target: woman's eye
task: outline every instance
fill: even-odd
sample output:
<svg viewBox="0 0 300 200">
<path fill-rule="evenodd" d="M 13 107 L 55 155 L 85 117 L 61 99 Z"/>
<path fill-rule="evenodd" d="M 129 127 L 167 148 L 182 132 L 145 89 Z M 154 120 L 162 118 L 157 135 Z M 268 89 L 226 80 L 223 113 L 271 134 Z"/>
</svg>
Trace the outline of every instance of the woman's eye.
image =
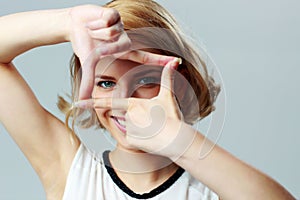
<svg viewBox="0 0 300 200">
<path fill-rule="evenodd" d="M 149 85 L 155 85 L 159 84 L 160 80 L 159 78 L 155 77 L 145 77 L 141 79 L 140 79 L 138 83 L 138 84 L 143 86 L 146 85 L 146 86 Z"/>
<path fill-rule="evenodd" d="M 114 87 L 116 84 L 112 81 L 99 81 L 97 84 L 98 87 L 103 87 L 101 88 L 108 89 Z"/>
</svg>

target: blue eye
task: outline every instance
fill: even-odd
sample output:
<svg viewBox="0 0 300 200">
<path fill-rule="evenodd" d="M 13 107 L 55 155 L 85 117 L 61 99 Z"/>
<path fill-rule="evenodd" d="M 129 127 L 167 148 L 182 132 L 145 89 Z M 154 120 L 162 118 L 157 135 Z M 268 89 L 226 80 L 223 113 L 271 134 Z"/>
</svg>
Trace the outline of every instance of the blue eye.
<svg viewBox="0 0 300 200">
<path fill-rule="evenodd" d="M 108 89 L 114 87 L 116 84 L 112 81 L 99 81 L 97 84 L 97 86 L 101 87 L 105 89 Z"/>
</svg>

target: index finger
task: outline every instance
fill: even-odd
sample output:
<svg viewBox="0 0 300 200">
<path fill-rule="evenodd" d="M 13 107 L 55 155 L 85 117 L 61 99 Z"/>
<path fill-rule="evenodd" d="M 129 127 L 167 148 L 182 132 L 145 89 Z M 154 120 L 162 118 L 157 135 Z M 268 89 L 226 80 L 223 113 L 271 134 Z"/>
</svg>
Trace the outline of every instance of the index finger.
<svg viewBox="0 0 300 200">
<path fill-rule="evenodd" d="M 103 108 L 116 109 L 127 110 L 133 102 L 133 99 L 131 98 L 93 98 L 95 99 L 80 100 L 76 102 L 73 103 L 73 107 L 84 108 L 82 109 L 91 108 Z"/>
<path fill-rule="evenodd" d="M 99 57 L 93 53 L 91 57 L 90 55 L 86 60 L 85 62 L 81 61 L 79 62 L 84 63 L 80 69 L 81 70 L 77 73 L 81 73 L 80 87 L 79 90 L 79 100 L 83 99 L 87 99 L 90 98 L 91 93 L 92 93 L 94 82 L 93 78 L 95 73 L 95 65 L 98 61 Z M 79 75 L 76 77 L 80 77 Z"/>
<path fill-rule="evenodd" d="M 119 59 L 130 60 L 138 63 L 150 65 L 155 65 L 164 66 L 168 63 L 176 58 L 177 57 L 157 54 L 139 50 L 133 50 L 120 54 L 115 54 L 117 55 Z"/>
<path fill-rule="evenodd" d="M 162 72 L 161 79 L 161 83 L 159 95 L 161 95 L 166 94 L 167 96 L 171 94 L 172 96 L 174 81 L 175 71 L 176 69 L 182 62 L 181 58 L 176 58 L 168 63 L 164 68 Z"/>
</svg>

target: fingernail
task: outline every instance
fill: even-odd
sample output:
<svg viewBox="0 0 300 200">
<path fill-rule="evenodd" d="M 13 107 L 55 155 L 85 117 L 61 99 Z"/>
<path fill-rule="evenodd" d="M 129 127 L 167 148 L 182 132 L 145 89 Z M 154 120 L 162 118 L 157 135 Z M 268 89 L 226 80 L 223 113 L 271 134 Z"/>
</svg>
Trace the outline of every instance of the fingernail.
<svg viewBox="0 0 300 200">
<path fill-rule="evenodd" d="M 178 60 L 179 65 L 183 64 L 182 63 L 182 58 L 177 58 Z"/>
<path fill-rule="evenodd" d="M 182 64 L 182 59 L 180 58 L 175 58 L 172 62 L 170 66 L 172 69 L 177 70 L 175 69 L 179 66 L 178 65 Z"/>
<path fill-rule="evenodd" d="M 182 59 L 178 57 L 174 59 L 173 62 L 178 62 L 179 65 L 182 64 Z"/>
</svg>

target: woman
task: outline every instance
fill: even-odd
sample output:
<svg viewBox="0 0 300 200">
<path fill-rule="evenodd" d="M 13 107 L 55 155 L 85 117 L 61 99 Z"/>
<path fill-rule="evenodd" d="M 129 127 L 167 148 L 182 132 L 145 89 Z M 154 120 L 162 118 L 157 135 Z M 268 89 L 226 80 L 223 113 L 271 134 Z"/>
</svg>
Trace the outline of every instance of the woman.
<svg viewBox="0 0 300 200">
<path fill-rule="evenodd" d="M 90 5 L 58 10 L 39 11 L 15 14 L 1 18 L 0 23 L 5 29 L 0 35 L 2 46 L 0 53 L 0 92 L 0 119 L 24 153 L 38 174 L 44 186 L 48 199 L 134 199 L 139 198 L 160 199 L 260 199 L 294 199 L 287 191 L 270 178 L 238 160 L 219 147 L 215 147 L 209 155 L 203 159 L 199 159 L 199 148 L 205 138 L 190 126 L 195 120 L 206 116 L 213 110 L 213 106 L 218 90 L 213 81 L 207 74 L 203 63 L 191 46 L 183 40 L 175 22 L 169 14 L 157 4 L 151 1 L 118 0 L 107 4 L 105 8 Z M 95 108 L 92 116 L 79 122 L 83 126 L 88 127 L 97 122 L 111 133 L 118 143 L 115 150 L 99 158 L 88 150 L 80 141 L 76 135 L 60 121 L 42 108 L 29 88 L 13 66 L 12 61 L 15 57 L 30 49 L 40 46 L 71 41 L 75 55 L 74 61 L 72 101 L 93 97 L 93 101 L 80 101 L 71 106 L 61 99 L 59 107 L 74 118 L 82 112 L 74 107 Z M 141 78 L 134 89 L 127 91 L 139 69 L 148 69 L 154 66 L 152 72 L 160 68 L 150 80 Z M 195 91 L 188 96 L 182 95 L 183 91 Z M 201 74 L 195 69 L 202 64 L 203 69 Z M 142 28 L 137 35 L 133 28 Z M 182 87 L 175 86 L 177 79 Z M 15 24 L 27 24 L 24 28 Z M 179 62 L 178 56 L 183 58 L 183 63 Z M 136 63 L 147 65 L 141 68 Z M 149 29 L 144 27 L 155 27 L 160 29 Z M 159 41 L 154 46 L 152 41 Z M 129 34 L 123 31 L 130 29 Z M 160 75 L 162 80 L 156 80 Z"/>
</svg>

